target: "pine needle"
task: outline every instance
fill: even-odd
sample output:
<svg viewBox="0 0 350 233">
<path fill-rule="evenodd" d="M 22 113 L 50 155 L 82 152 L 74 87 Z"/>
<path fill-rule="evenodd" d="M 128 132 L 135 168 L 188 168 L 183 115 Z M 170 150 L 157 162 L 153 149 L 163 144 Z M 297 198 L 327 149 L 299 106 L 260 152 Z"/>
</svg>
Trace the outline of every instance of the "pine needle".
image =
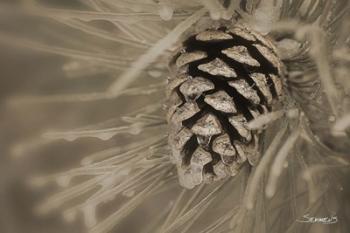
<svg viewBox="0 0 350 233">
<path fill-rule="evenodd" d="M 264 173 L 268 168 L 267 168 L 269 164 L 272 160 L 275 155 L 275 153 L 278 149 L 278 147 L 287 131 L 287 126 L 284 126 L 276 135 L 274 139 L 272 141 L 265 153 L 262 157 L 257 167 L 253 173 L 251 179 L 248 184 L 247 189 L 246 195 L 244 199 L 244 206 L 249 210 L 250 210 L 254 207 L 255 197 L 258 192 L 259 182 L 261 178 L 262 178 Z"/>
<path fill-rule="evenodd" d="M 284 164 L 289 153 L 295 144 L 297 140 L 300 135 L 300 131 L 299 127 L 295 127 L 297 128 L 292 132 L 278 152 L 272 165 L 270 174 L 267 185 L 265 191 L 267 197 L 270 198 L 275 194 L 277 188 L 277 184 L 278 178 L 283 170 Z"/>
</svg>

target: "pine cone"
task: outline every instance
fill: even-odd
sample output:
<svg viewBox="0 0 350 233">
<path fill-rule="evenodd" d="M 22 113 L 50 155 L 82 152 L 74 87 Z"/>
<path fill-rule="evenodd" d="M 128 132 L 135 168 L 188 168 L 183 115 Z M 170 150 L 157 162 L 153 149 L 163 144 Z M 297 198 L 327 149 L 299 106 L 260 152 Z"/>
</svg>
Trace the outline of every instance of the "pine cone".
<svg viewBox="0 0 350 233">
<path fill-rule="evenodd" d="M 243 164 L 255 165 L 259 158 L 259 139 L 260 132 L 250 130 L 246 127 L 246 123 L 261 114 L 271 111 L 273 104 L 282 94 L 282 63 L 278 58 L 274 47 L 269 40 L 242 25 L 236 25 L 232 28 L 209 29 L 192 36 L 183 43 L 183 48 L 174 58 L 170 64 L 172 75 L 169 80 L 167 88 L 168 106 L 167 119 L 169 126 L 169 143 L 172 149 L 172 158 L 178 169 L 179 178 L 181 185 L 187 188 L 191 188 L 204 182 L 209 183 L 230 176 L 236 175 Z"/>
</svg>

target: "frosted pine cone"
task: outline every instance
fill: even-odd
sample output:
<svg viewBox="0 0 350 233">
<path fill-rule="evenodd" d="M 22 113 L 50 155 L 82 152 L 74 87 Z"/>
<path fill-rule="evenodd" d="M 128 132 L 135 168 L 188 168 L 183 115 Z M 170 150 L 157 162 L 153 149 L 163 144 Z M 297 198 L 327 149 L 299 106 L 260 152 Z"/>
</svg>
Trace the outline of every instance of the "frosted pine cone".
<svg viewBox="0 0 350 233">
<path fill-rule="evenodd" d="M 169 143 L 172 149 L 172 159 L 177 166 L 180 183 L 187 188 L 191 188 L 204 182 L 208 183 L 230 176 L 236 175 L 243 164 L 255 165 L 259 158 L 259 132 L 248 129 L 246 123 L 261 114 L 271 111 L 273 104 L 282 94 L 282 64 L 276 54 L 274 47 L 269 40 L 241 25 L 237 25 L 232 28 L 223 28 L 207 30 L 193 36 L 184 42 L 182 50 L 175 56 L 170 65 L 172 74 L 167 87 L 168 103 Z"/>
</svg>

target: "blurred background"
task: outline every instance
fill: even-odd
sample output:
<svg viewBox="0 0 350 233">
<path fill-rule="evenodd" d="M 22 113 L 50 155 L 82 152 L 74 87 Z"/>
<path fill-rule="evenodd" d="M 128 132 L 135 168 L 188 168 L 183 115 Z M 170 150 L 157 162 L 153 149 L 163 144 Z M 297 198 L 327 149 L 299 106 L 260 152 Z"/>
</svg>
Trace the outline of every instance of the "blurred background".
<svg viewBox="0 0 350 233">
<path fill-rule="evenodd" d="M 81 68 L 79 63 L 67 56 L 61 56 L 51 52 L 38 51 L 34 46 L 23 46 L 22 41 L 12 43 L 11 39 L 21 39 L 44 44 L 48 47 L 53 46 L 69 46 L 76 49 L 86 48 L 94 44 L 101 44 L 101 40 L 78 32 L 56 22 L 45 16 L 37 15 L 24 7 L 31 1 L 0 0 L 0 52 L 0 68 L 1 72 L 0 85 L 0 132 L 0 233 L 75 232 L 83 232 L 82 221 L 67 224 L 59 211 L 48 215 L 38 215 L 34 209 L 49 195 L 58 189 L 55 184 L 37 188 L 30 184 L 30 179 L 37 175 L 47 175 L 61 172 L 80 165 L 81 159 L 86 155 L 115 145 L 115 140 L 103 141 L 96 138 L 84 138 L 72 143 L 62 140 L 49 143 L 41 137 L 42 133 L 52 130 L 64 130 L 76 128 L 93 123 L 98 123 L 115 117 L 115 116 L 142 106 L 142 97 L 137 100 L 128 97 L 129 101 L 136 100 L 133 105 L 125 105 L 125 99 L 98 102 L 68 103 L 23 103 L 14 99 L 18 96 L 40 96 L 44 95 L 94 92 L 105 89 L 114 78 L 109 69 L 100 66 L 89 68 L 88 62 L 82 64 L 87 68 Z M 63 0 L 54 1 L 48 0 L 39 2 L 45 6 L 65 9 L 83 9 L 79 1 Z M 91 47 L 91 52 L 100 49 Z M 106 42 L 105 50 L 109 49 Z"/>
</svg>

